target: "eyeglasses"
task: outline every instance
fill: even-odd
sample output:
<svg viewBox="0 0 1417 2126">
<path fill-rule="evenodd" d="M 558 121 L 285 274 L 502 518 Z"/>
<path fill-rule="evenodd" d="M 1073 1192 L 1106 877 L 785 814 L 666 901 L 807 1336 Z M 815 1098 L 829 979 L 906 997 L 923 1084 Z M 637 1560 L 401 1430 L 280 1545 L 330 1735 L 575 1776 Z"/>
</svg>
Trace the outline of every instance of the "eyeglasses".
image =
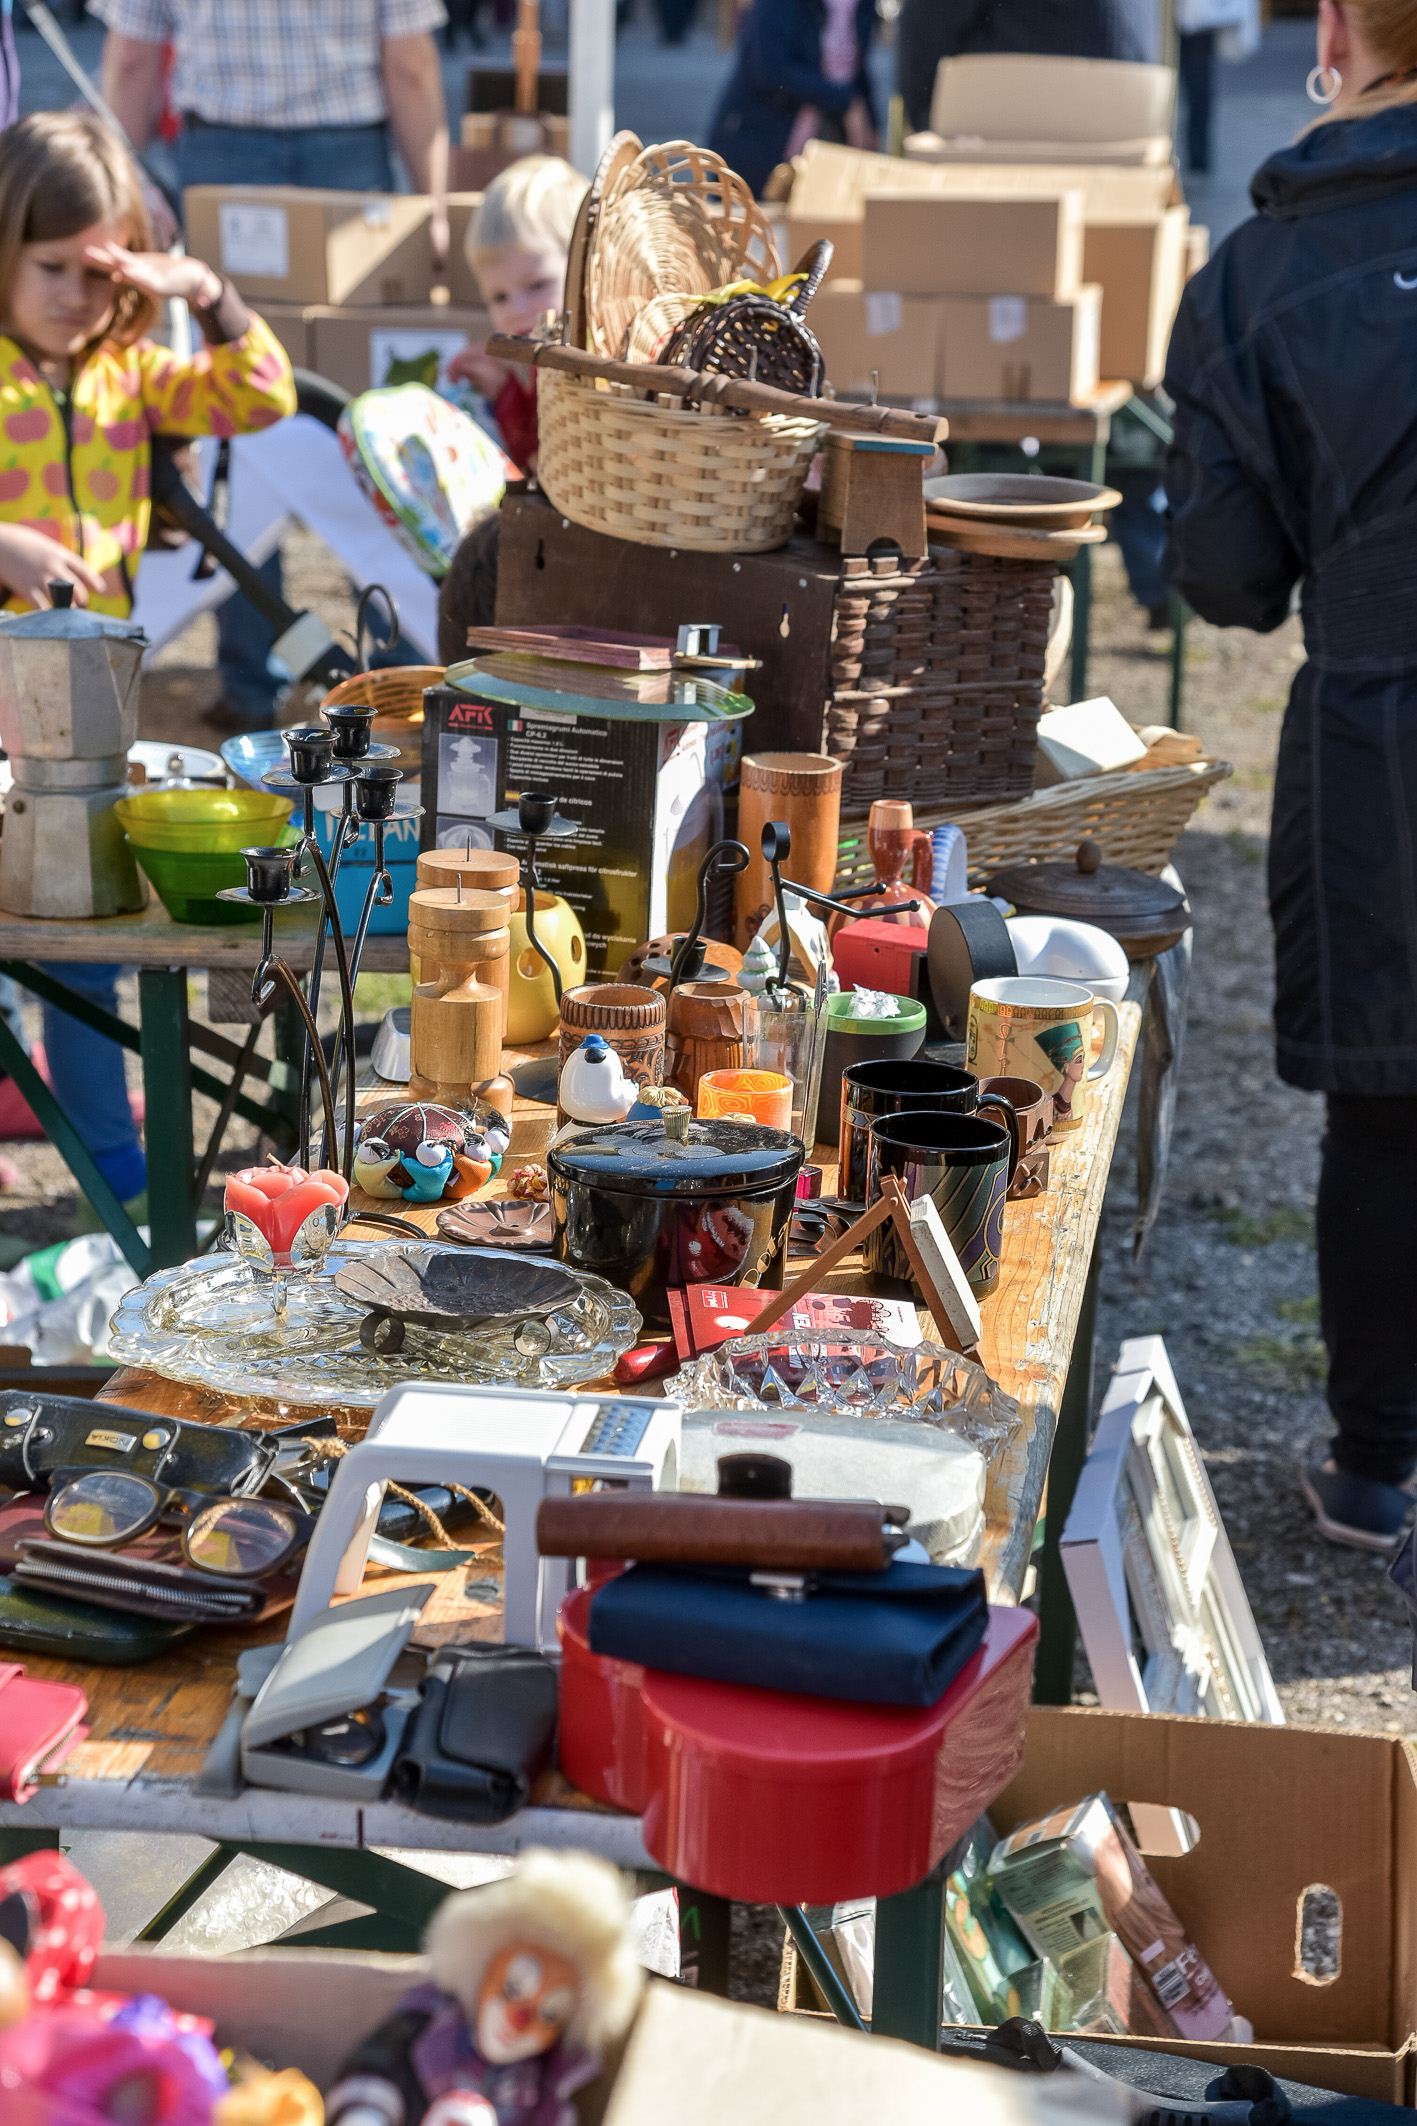
<svg viewBox="0 0 1417 2126">
<path fill-rule="evenodd" d="M 44 1512 L 44 1527 L 53 1538 L 82 1547 L 114 1550 L 136 1540 L 163 1521 L 180 1523 L 182 1552 L 194 1569 L 223 1578 L 261 1578 L 281 1567 L 305 1540 L 313 1518 L 279 1502 L 262 1498 L 227 1497 L 211 1500 L 200 1494 L 177 1492 L 133 1471 L 102 1469 L 59 1473 L 52 1481 Z"/>
</svg>

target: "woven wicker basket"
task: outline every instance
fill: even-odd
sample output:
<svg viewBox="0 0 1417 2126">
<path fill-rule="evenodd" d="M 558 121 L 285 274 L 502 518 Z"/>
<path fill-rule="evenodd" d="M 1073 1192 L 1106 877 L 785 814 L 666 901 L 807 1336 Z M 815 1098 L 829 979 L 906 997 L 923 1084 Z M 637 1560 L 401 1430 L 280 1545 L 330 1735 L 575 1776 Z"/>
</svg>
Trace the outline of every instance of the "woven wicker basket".
<svg viewBox="0 0 1417 2126">
<path fill-rule="evenodd" d="M 776 277 L 780 266 L 771 229 L 746 182 L 715 154 L 690 142 L 672 141 L 647 147 L 608 181 L 590 229 L 585 267 L 587 346 L 604 357 L 654 360 L 665 335 L 708 291 L 745 278 L 764 285 Z"/>
<path fill-rule="evenodd" d="M 555 509 L 586 529 L 653 546 L 712 552 L 761 552 L 782 546 L 791 534 L 806 477 L 825 430 L 819 422 L 784 416 L 739 415 L 642 399 L 619 386 L 598 384 L 542 367 L 538 374 L 539 482 Z"/>
<path fill-rule="evenodd" d="M 1234 772 L 1228 763 L 1212 761 L 1189 765 L 1127 771 L 1054 786 L 1013 803 L 968 810 L 916 812 L 916 826 L 929 830 L 951 818 L 962 827 L 968 844 L 970 883 L 977 885 L 1005 866 L 1033 860 L 1071 860 L 1083 839 L 1097 840 L 1106 862 L 1156 874 L 1171 860 L 1175 845 L 1209 792 Z M 862 837 L 843 837 L 836 880 L 838 887 L 869 883 L 875 875 Z"/>
<path fill-rule="evenodd" d="M 833 636 L 833 691 L 827 708 L 823 749 L 844 764 L 843 812 L 861 813 L 879 796 L 909 796 L 918 805 L 960 805 L 1022 796 L 1031 790 L 1056 571 L 1051 564 L 1016 563 L 933 549 L 927 559 L 902 565 L 879 562 L 843 581 Z"/>
<path fill-rule="evenodd" d="M 398 749 L 397 764 L 407 776 L 419 774 L 421 763 L 421 728 L 424 720 L 423 689 L 443 683 L 443 666 L 388 666 L 359 673 L 339 683 L 326 697 L 322 706 L 334 707 L 356 705 L 376 710 L 370 734 L 376 743 L 395 745 Z"/>
</svg>

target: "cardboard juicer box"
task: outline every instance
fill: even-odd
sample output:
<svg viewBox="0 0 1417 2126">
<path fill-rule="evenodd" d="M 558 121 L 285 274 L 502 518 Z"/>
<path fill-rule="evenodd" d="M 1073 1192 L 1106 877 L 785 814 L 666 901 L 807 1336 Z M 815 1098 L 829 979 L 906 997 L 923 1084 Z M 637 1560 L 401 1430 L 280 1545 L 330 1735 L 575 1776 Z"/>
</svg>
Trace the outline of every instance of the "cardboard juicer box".
<svg viewBox="0 0 1417 2126">
<path fill-rule="evenodd" d="M 502 846 L 521 854 L 523 843 L 487 825 L 491 814 L 516 802 L 521 790 L 549 790 L 578 830 L 572 838 L 545 841 L 538 847 L 538 878 L 573 907 L 586 933 L 586 979 L 613 979 L 633 948 L 649 938 L 689 927 L 696 907 L 698 865 L 723 831 L 723 782 L 734 719 L 707 723 L 652 709 L 629 715 L 597 715 L 593 698 L 573 709 L 571 696 L 513 702 L 479 690 L 471 674 L 464 689 L 426 716 L 423 741 L 423 846 Z"/>
<path fill-rule="evenodd" d="M 433 278 L 429 200 L 420 196 L 262 186 L 198 186 L 183 194 L 188 249 L 229 277 L 249 300 L 315 305 L 426 303 Z"/>
</svg>

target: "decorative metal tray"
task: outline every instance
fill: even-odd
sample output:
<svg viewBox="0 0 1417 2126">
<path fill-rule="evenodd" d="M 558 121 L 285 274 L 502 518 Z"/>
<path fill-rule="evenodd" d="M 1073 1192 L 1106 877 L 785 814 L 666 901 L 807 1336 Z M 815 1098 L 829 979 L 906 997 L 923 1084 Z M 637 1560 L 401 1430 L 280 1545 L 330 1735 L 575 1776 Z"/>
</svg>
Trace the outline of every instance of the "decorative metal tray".
<svg viewBox="0 0 1417 2126">
<path fill-rule="evenodd" d="M 233 1254 L 214 1253 L 157 1273 L 125 1295 L 112 1320 L 108 1346 L 113 1359 L 228 1394 L 269 1398 L 291 1403 L 372 1407 L 389 1388 L 412 1379 L 553 1389 L 578 1387 L 607 1373 L 637 1340 L 642 1318 L 628 1297 L 603 1279 L 556 1265 L 555 1304 L 539 1316 L 547 1332 L 545 1349 L 528 1351 L 524 1324 L 536 1308 L 530 1299 L 509 1317 L 467 1330 L 434 1327 L 404 1315 L 405 1339 L 399 1352 L 370 1352 L 360 1340 L 370 1306 L 344 1298 L 335 1281 L 354 1264 L 373 1272 L 390 1254 L 389 1242 L 337 1241 L 317 1273 L 278 1281 L 258 1274 Z M 477 1250 L 433 1250 L 465 1263 Z M 501 1273 L 512 1267 L 505 1256 L 489 1252 Z M 558 1282 L 563 1277 L 575 1285 L 574 1295 Z"/>
</svg>

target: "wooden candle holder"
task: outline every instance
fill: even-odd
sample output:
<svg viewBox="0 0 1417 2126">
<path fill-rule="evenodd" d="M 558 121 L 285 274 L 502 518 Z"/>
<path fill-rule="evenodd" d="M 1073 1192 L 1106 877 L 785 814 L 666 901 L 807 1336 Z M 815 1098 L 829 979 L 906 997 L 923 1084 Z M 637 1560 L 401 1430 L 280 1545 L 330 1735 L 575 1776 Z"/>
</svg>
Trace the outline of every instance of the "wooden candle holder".
<svg viewBox="0 0 1417 2126">
<path fill-rule="evenodd" d="M 410 1092 L 413 1097 L 462 1106 L 483 1099 L 510 1117 L 513 1091 L 511 1080 L 501 1074 L 501 1052 L 506 1029 L 510 970 L 510 938 L 505 901 L 496 893 L 465 891 L 457 887 L 417 889 L 410 898 L 410 962 L 415 971 L 410 1020 Z"/>
<path fill-rule="evenodd" d="M 757 1030 L 757 1001 L 739 986 L 726 983 L 683 983 L 669 994 L 667 1015 L 665 1057 L 668 1080 L 694 1105 L 699 1078 L 708 1070 L 746 1068 L 751 1061 Z"/>
</svg>

